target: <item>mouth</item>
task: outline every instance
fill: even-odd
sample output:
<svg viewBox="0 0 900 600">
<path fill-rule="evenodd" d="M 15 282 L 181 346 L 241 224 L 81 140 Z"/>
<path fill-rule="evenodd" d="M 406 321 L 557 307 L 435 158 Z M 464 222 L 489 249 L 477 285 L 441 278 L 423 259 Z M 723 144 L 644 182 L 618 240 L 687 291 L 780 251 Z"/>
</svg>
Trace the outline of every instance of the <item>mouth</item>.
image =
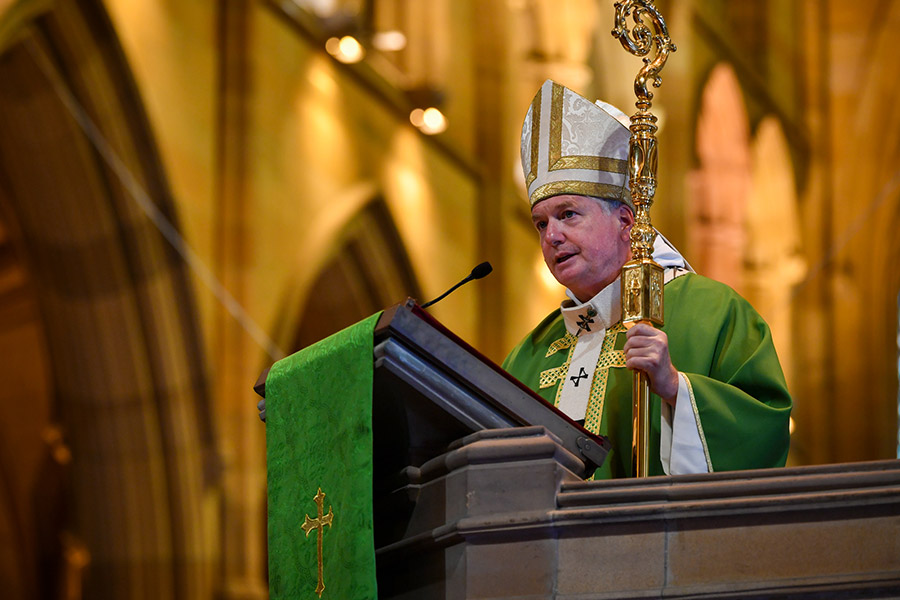
<svg viewBox="0 0 900 600">
<path fill-rule="evenodd" d="M 577 254 L 575 253 L 565 253 L 558 255 L 555 259 L 555 264 L 558 265 L 562 264 L 569 260 Z"/>
</svg>

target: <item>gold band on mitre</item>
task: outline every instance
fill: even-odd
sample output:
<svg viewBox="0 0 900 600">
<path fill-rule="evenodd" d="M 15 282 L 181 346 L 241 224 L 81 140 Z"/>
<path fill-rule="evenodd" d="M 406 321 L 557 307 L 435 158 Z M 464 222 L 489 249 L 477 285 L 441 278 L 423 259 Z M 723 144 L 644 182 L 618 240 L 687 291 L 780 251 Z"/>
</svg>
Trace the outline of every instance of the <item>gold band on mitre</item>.
<svg viewBox="0 0 900 600">
<path fill-rule="evenodd" d="M 567 88 L 548 79 L 536 94 L 528 110 L 523 124 L 521 142 L 521 160 L 531 206 L 549 197 L 565 194 L 576 194 L 622 201 L 633 209 L 628 188 L 628 157 L 630 132 L 627 126 L 628 117 L 610 105 L 601 102 L 593 103 Z"/>
</svg>

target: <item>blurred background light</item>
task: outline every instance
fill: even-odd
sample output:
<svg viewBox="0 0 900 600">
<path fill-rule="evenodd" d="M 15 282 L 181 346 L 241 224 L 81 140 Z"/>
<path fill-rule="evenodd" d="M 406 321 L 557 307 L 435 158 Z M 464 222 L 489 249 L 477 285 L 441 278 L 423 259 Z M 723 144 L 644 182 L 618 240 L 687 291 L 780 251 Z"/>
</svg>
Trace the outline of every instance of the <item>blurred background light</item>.
<svg viewBox="0 0 900 600">
<path fill-rule="evenodd" d="M 327 39 L 325 47 L 327 52 L 341 62 L 347 64 L 352 64 L 361 61 L 365 55 L 365 50 L 358 40 L 352 36 L 347 35 L 340 38 L 334 37 Z"/>
</svg>

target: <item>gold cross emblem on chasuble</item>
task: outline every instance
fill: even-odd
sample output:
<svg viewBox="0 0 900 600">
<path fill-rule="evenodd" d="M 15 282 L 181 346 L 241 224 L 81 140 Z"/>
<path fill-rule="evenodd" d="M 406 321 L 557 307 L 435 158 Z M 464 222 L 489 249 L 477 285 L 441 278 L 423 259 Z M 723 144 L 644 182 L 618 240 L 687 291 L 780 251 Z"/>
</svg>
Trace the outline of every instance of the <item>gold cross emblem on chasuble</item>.
<svg viewBox="0 0 900 600">
<path fill-rule="evenodd" d="M 305 520 L 301 527 L 308 537 L 311 531 L 317 529 L 317 553 L 318 581 L 315 592 L 320 599 L 325 588 L 323 573 L 323 537 L 325 525 L 332 527 L 333 515 L 331 506 L 329 506 L 328 515 L 324 514 L 324 501 L 325 495 L 319 487 L 314 499 L 317 506 L 317 518 L 312 519 L 307 515 L 305 515 Z"/>
<path fill-rule="evenodd" d="M 625 358 L 624 351 L 615 349 L 616 337 L 626 330 L 621 321 L 612 326 L 606 331 L 591 385 L 587 410 L 585 417 L 585 428 L 598 434 L 602 417 L 607 384 L 609 373 L 609 369 L 625 367 Z M 541 390 L 558 384 L 554 405 L 558 407 L 563 388 L 561 382 L 568 373 L 575 347 L 578 340 L 577 336 L 567 332 L 565 336 L 557 340 L 550 345 L 546 353 L 545 358 L 549 357 L 565 349 L 569 350 L 566 360 L 561 366 L 545 370 L 540 373 L 539 386 Z"/>
</svg>

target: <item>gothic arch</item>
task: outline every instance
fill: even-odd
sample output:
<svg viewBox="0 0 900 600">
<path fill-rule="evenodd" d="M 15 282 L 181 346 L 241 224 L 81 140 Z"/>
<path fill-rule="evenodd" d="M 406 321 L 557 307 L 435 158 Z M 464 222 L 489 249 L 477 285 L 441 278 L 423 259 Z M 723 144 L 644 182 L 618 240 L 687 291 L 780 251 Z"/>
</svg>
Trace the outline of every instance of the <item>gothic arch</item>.
<svg viewBox="0 0 900 600">
<path fill-rule="evenodd" d="M 345 226 L 335 243 L 331 257 L 319 271 L 303 306 L 291 346 L 292 351 L 305 347 L 384 308 L 404 300 L 408 295 L 424 302 L 401 239 L 385 202 L 381 197 L 376 197 L 362 208 Z"/>
<path fill-rule="evenodd" d="M 861 453 L 866 457 L 894 457 L 896 452 L 897 434 L 896 322 L 897 316 L 896 298 L 900 287 L 900 242 L 897 235 L 900 217 L 900 111 L 896 99 L 900 91 L 896 63 L 892 58 L 900 16 L 900 1 L 891 0 L 880 5 L 879 17 L 869 29 L 867 52 L 859 56 L 860 86 L 850 109 L 845 156 L 850 160 L 840 172 L 845 176 L 836 179 L 835 213 L 844 215 L 846 224 L 860 223 L 853 239 L 846 244 L 836 262 L 845 269 L 848 265 L 855 282 L 857 304 L 842 333 L 840 363 L 849 365 L 838 383 L 841 394 L 854 396 L 866 404 L 845 403 L 836 417 L 835 432 L 850 426 L 864 443 Z M 837 312 L 833 317 L 836 321 L 845 316 Z M 861 340 L 856 347 L 846 342 Z M 872 148 L 861 154 L 859 148 Z"/>
<path fill-rule="evenodd" d="M 831 85 L 839 85 L 842 92 L 831 99 L 828 127 L 829 143 L 824 185 L 828 187 L 822 250 L 810 259 L 815 263 L 801 301 L 806 305 L 821 306 L 829 352 L 822 366 L 824 385 L 818 389 L 814 380 L 809 386 L 826 415 L 816 441 L 826 461 L 854 461 L 897 456 L 896 298 L 900 284 L 900 246 L 896 232 L 900 217 L 900 108 L 895 101 L 900 89 L 893 49 L 900 17 L 900 1 L 889 0 L 870 10 L 873 19 L 860 23 L 855 13 L 832 12 L 838 34 L 862 43 L 842 56 L 832 57 Z M 849 440 L 853 443 L 836 445 L 834 439 Z"/>
<path fill-rule="evenodd" d="M 768 116 L 761 121 L 754 136 L 751 151 L 751 187 L 746 208 L 746 242 L 744 268 L 745 296 L 769 323 L 782 366 L 790 384 L 792 374 L 792 307 L 791 298 L 794 287 L 806 274 L 806 264 L 802 257 L 799 212 L 794 174 L 786 138 L 780 125 L 774 117 Z"/>
<path fill-rule="evenodd" d="M 745 214 L 751 183 L 751 167 L 749 129 L 747 114 L 738 80 L 732 68 L 724 63 L 713 67 L 702 94 L 701 108 L 697 123 L 696 146 L 700 165 L 690 176 L 691 191 L 686 228 L 689 234 L 689 253 L 696 268 L 705 275 L 723 282 L 741 292 L 743 285 L 742 270 L 745 241 Z"/>
<path fill-rule="evenodd" d="M 209 460 L 214 449 L 205 370 L 189 282 L 182 262 L 76 122 L 63 100 L 68 90 L 162 213 L 174 222 L 173 205 L 141 103 L 110 22 L 99 0 L 55 2 L 33 18 L 20 20 L 0 43 L 0 197 L 7 220 L 14 220 L 19 235 L 13 241 L 35 286 L 46 345 L 55 416 L 62 425 L 71 454 L 71 493 L 66 497 L 71 529 L 91 554 L 83 594 L 93 598 L 179 598 L 211 596 L 214 558 L 200 505 L 209 489 Z"/>
<path fill-rule="evenodd" d="M 744 268 L 745 298 L 756 308 L 769 324 L 776 349 L 790 389 L 794 390 L 795 372 L 794 323 L 796 315 L 793 297 L 795 287 L 805 276 L 807 267 L 802 250 L 801 228 L 795 178 L 788 144 L 780 123 L 775 117 L 767 116 L 760 122 L 753 139 L 751 151 L 752 165 L 752 182 L 746 210 L 746 242 Z M 789 462 L 805 464 L 809 461 L 809 437 L 813 422 L 812 406 L 803 400 L 795 402 L 793 418 L 796 425 Z"/>
</svg>

